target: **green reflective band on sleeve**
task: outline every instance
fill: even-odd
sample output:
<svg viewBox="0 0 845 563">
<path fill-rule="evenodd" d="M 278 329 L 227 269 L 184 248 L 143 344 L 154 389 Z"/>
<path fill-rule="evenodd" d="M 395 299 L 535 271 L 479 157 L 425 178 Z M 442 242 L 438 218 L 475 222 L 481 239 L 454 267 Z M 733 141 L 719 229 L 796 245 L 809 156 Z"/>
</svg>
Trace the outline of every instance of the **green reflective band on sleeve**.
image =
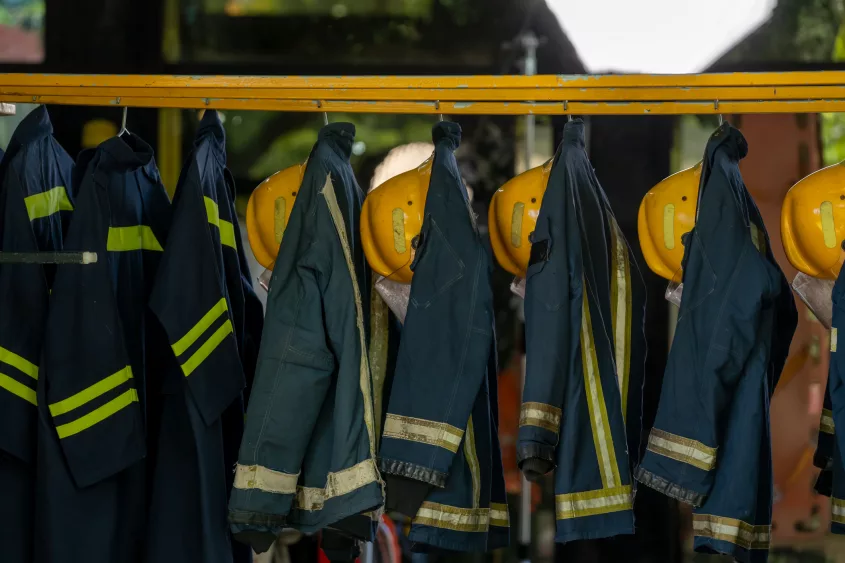
<svg viewBox="0 0 845 563">
<path fill-rule="evenodd" d="M 0 372 L 0 389 L 4 389 L 16 396 L 34 405 L 37 405 L 36 395 L 36 391 L 20 383 L 14 379 Z"/>
<path fill-rule="evenodd" d="M 188 348 L 192 346 L 203 333 L 222 315 L 229 309 L 225 297 L 219 300 L 200 320 L 196 325 L 192 328 L 180 339 L 176 343 L 172 344 L 172 349 L 177 357 L 182 355 Z"/>
<path fill-rule="evenodd" d="M 0 347 L 0 363 L 4 363 L 13 367 L 37 381 L 38 375 L 38 367 L 24 358 L 7 349 Z"/>
<path fill-rule="evenodd" d="M 110 227 L 108 232 L 107 251 L 129 251 L 140 250 L 163 251 L 162 247 L 149 226 L 145 225 L 134 225 L 136 226 L 116 227 Z"/>
<path fill-rule="evenodd" d="M 61 211 L 72 211 L 73 207 L 68 197 L 66 190 L 64 186 L 59 186 L 50 190 L 29 196 L 24 199 L 30 221 L 41 218 L 47 217 Z"/>
<path fill-rule="evenodd" d="M 67 413 L 93 400 L 129 380 L 133 377 L 130 365 L 103 379 L 95 384 L 68 398 L 53 404 L 49 405 L 50 414 L 54 417 Z"/>
<path fill-rule="evenodd" d="M 137 392 L 133 387 L 109 402 L 89 413 L 70 423 L 56 427 L 59 438 L 63 439 L 86 430 L 112 416 L 138 400 Z"/>
<path fill-rule="evenodd" d="M 222 244 L 236 249 L 236 242 L 233 223 L 219 218 L 219 208 L 217 203 L 209 197 L 204 196 L 205 205 L 209 223 L 218 227 Z"/>
<path fill-rule="evenodd" d="M 219 327 L 209 338 L 186 362 L 182 364 L 182 369 L 185 376 L 189 376 L 217 347 L 225 339 L 227 335 L 233 332 L 232 322 L 227 319 L 224 324 Z"/>
</svg>

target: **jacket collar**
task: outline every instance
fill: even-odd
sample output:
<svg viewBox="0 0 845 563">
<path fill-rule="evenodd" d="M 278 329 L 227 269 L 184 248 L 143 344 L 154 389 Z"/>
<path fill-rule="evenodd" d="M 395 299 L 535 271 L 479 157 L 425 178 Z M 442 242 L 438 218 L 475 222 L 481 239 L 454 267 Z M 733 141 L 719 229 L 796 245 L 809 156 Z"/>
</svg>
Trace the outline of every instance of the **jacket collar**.
<svg viewBox="0 0 845 563">
<path fill-rule="evenodd" d="M 711 136 L 707 144 L 705 151 L 705 158 L 711 162 L 717 150 L 723 146 L 726 151 L 728 156 L 733 160 L 739 161 L 747 155 L 748 151 L 748 145 L 746 140 L 740 131 L 725 121 Z"/>
<path fill-rule="evenodd" d="M 585 138 L 585 126 L 583 120 L 579 118 L 566 122 L 563 133 L 563 143 L 577 146 L 582 149 L 586 147 Z"/>
<path fill-rule="evenodd" d="M 222 123 L 216 110 L 206 110 L 201 121 L 195 137 L 195 141 L 194 145 L 197 149 L 201 143 L 206 142 L 208 143 L 212 152 L 221 165 L 226 166 L 226 135 Z"/>
<path fill-rule="evenodd" d="M 338 122 L 325 125 L 318 134 L 318 142 L 323 141 L 328 145 L 343 159 L 348 160 L 351 156 L 356 130 L 354 124 Z"/>
<path fill-rule="evenodd" d="M 455 150 L 459 147 L 461 140 L 461 127 L 458 123 L 443 121 L 445 122 L 438 122 L 432 129 L 432 136 L 434 145 L 442 144 L 446 144 L 451 151 Z"/>
<path fill-rule="evenodd" d="M 138 167 L 146 167 L 151 164 L 154 164 L 154 152 L 150 145 L 145 142 L 138 136 L 130 132 L 128 132 L 121 136 L 114 136 L 101 143 L 99 149 L 106 153 L 119 164 Z"/>
<path fill-rule="evenodd" d="M 40 105 L 26 115 L 15 130 L 8 146 L 7 151 L 10 155 L 16 153 L 22 146 L 36 141 L 47 136 L 53 135 L 53 128 L 45 105 Z"/>
</svg>

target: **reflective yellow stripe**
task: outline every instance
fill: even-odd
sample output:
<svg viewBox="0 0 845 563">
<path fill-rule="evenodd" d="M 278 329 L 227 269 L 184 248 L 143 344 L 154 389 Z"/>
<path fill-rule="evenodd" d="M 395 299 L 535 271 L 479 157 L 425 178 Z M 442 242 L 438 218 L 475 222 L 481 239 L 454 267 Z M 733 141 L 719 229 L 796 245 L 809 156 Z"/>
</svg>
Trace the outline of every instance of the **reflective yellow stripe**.
<svg viewBox="0 0 845 563">
<path fill-rule="evenodd" d="M 476 447 L 472 417 L 469 417 L 464 443 L 464 451 L 471 476 L 473 496 L 473 508 L 479 508 L 480 504 L 480 490 L 481 486 L 480 469 L 479 461 L 476 452 Z"/>
<path fill-rule="evenodd" d="M 49 408 L 51 415 L 55 417 L 71 411 L 85 404 L 129 380 L 133 377 L 130 365 L 78 393 L 66 399 L 50 405 Z"/>
<path fill-rule="evenodd" d="M 830 201 L 821 202 L 820 209 L 820 216 L 824 243 L 827 248 L 835 248 L 837 241 L 835 230 L 835 225 L 833 215 L 833 207 Z"/>
<path fill-rule="evenodd" d="M 353 294 L 355 303 L 356 322 L 359 338 L 359 349 L 361 350 L 359 366 L 359 385 L 364 399 L 364 420 L 368 434 L 371 457 L 376 458 L 376 446 L 375 427 L 373 407 L 373 396 L 371 375 L 368 356 L 364 353 L 366 348 L 363 306 L 361 292 L 353 260 L 351 247 L 347 237 L 345 223 L 334 190 L 331 180 L 331 174 L 327 174 L 326 181 L 321 192 L 325 200 L 340 241 L 347 267 L 352 283 Z"/>
<path fill-rule="evenodd" d="M 233 327 L 231 321 L 227 319 L 224 324 L 219 327 L 209 338 L 186 362 L 182 364 L 182 369 L 185 376 L 189 376 L 219 345 L 226 337 L 229 334 L 233 332 Z"/>
<path fill-rule="evenodd" d="M 24 385 L 12 378 L 0 372 L 0 388 L 2 388 L 34 405 L 37 405 L 36 396 L 36 391 Z"/>
<path fill-rule="evenodd" d="M 707 446 L 703 443 L 658 429 L 654 427 L 649 436 L 647 450 L 680 462 L 685 463 L 706 471 L 715 469 L 717 449 Z"/>
<path fill-rule="evenodd" d="M 295 494 L 298 480 L 299 474 L 291 474 L 270 469 L 266 467 L 258 465 L 254 465 L 246 466 L 238 464 L 236 468 L 234 483 L 234 488 L 245 490 L 255 489 L 274 494 Z"/>
<path fill-rule="evenodd" d="M 610 217 L 612 227 L 611 231 L 614 250 L 614 266 L 611 276 L 611 315 L 614 338 L 615 365 L 622 406 L 623 420 L 626 420 L 629 376 L 630 370 L 631 313 L 632 305 L 632 290 L 630 280 L 630 267 L 628 249 L 618 225 L 614 219 Z"/>
<path fill-rule="evenodd" d="M 663 219 L 663 225 L 664 245 L 666 249 L 673 250 L 675 246 L 674 227 L 675 208 L 674 204 L 669 203 L 664 206 Z"/>
<path fill-rule="evenodd" d="M 209 223 L 218 227 L 222 244 L 236 249 L 236 242 L 233 223 L 219 218 L 219 206 L 215 201 L 204 195 L 204 200 Z"/>
<path fill-rule="evenodd" d="M 622 486 L 591 491 L 556 495 L 556 516 L 558 520 L 578 518 L 628 510 L 632 510 L 633 506 L 632 489 L 631 485 Z"/>
<path fill-rule="evenodd" d="M 490 525 L 501 527 L 509 527 L 509 514 L 507 505 L 502 503 L 491 503 L 490 508 Z"/>
<path fill-rule="evenodd" d="M 29 196 L 24 199 L 30 221 L 41 218 L 47 217 L 60 211 L 72 211 L 73 207 L 68 197 L 66 190 L 64 186 L 59 186 L 47 191 Z"/>
<path fill-rule="evenodd" d="M 225 297 L 219 300 L 200 320 L 196 325 L 192 328 L 180 339 L 172 345 L 172 349 L 177 357 L 182 355 L 189 347 L 193 345 L 200 336 L 224 313 L 228 310 L 227 301 Z"/>
<path fill-rule="evenodd" d="M 138 402 L 138 397 L 137 392 L 133 387 L 109 402 L 89 413 L 72 422 L 56 427 L 59 438 L 63 439 L 83 431 L 101 422 L 127 407 L 134 402 Z"/>
<path fill-rule="evenodd" d="M 583 293 L 582 322 L 580 342 L 581 346 L 584 382 L 593 439 L 603 485 L 603 489 L 614 488 L 620 484 L 621 480 L 616 460 L 615 452 L 602 387 L 594 343 L 586 280 L 583 280 Z"/>
<path fill-rule="evenodd" d="M 38 367 L 19 355 L 7 349 L 0 347 L 0 363 L 4 363 L 13 367 L 37 381 L 38 375 Z"/>
<path fill-rule="evenodd" d="M 827 434 L 835 434 L 835 426 L 831 409 L 823 409 L 821 418 L 820 423 L 820 431 Z"/>
<path fill-rule="evenodd" d="M 326 501 L 349 494 L 368 485 L 381 482 L 380 475 L 373 458 L 369 458 L 351 467 L 335 472 L 327 473 L 325 488 L 309 487 L 297 487 L 294 506 L 299 509 L 309 511 L 322 510 Z"/>
<path fill-rule="evenodd" d="M 396 415 L 388 413 L 385 422 L 383 438 L 400 439 L 440 447 L 456 453 L 460 446 L 465 431 L 444 423 L 411 417 Z"/>
<path fill-rule="evenodd" d="M 470 532 L 487 532 L 489 527 L 489 509 L 485 508 L 468 509 L 450 506 L 426 501 L 421 506 L 412 522 L 416 525 L 422 525 L 457 531 Z"/>
<path fill-rule="evenodd" d="M 150 227 L 146 225 L 133 225 L 135 226 L 117 227 L 110 227 L 108 232 L 107 247 L 107 251 L 131 251 L 140 250 L 163 251 L 163 249 Z"/>
<path fill-rule="evenodd" d="M 693 514 L 693 527 L 695 536 L 706 537 L 734 544 L 746 549 L 768 549 L 770 541 L 770 525 L 752 525 L 746 522 L 736 519 L 704 514 Z"/>
<path fill-rule="evenodd" d="M 516 202 L 513 207 L 511 221 L 511 245 L 515 248 L 521 248 L 522 239 L 521 237 L 522 231 L 524 210 L 525 204 L 522 202 Z"/>
<path fill-rule="evenodd" d="M 388 331 L 388 307 L 375 287 L 375 276 L 373 276 L 373 283 L 371 289 L 369 361 L 372 382 L 375 429 L 375 435 L 379 441 L 382 435 L 381 426 L 384 399 L 383 395 L 385 382 L 387 377 L 388 345 L 389 336 Z"/>
<path fill-rule="evenodd" d="M 407 248 L 405 236 L 405 211 L 401 208 L 395 208 L 392 212 L 392 221 L 394 241 L 394 250 L 399 254 L 403 254 L 406 252 Z"/>
<path fill-rule="evenodd" d="M 559 433 L 561 417 L 561 409 L 547 404 L 536 402 L 526 402 L 521 405 L 519 424 L 520 427 L 529 426 L 536 426 L 558 434 Z"/>
<path fill-rule="evenodd" d="M 831 498 L 831 513 L 833 521 L 839 524 L 845 524 L 845 500 L 836 498 Z"/>
</svg>

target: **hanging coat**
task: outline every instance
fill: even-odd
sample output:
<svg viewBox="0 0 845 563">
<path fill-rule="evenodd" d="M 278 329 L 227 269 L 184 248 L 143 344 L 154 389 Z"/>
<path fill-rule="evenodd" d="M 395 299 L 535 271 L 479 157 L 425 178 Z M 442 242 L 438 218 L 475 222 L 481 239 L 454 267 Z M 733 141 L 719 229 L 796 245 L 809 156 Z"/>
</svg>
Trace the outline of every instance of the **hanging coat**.
<svg viewBox="0 0 845 563">
<path fill-rule="evenodd" d="M 85 151 L 77 162 L 78 186 L 74 220 L 65 239 L 65 250 L 97 252 L 96 264 L 60 266 L 53 286 L 37 394 L 39 423 L 38 438 L 35 562 L 40 563 L 130 563 L 142 560 L 145 534 L 147 494 L 146 430 L 153 411 L 149 389 L 159 389 L 158 378 L 170 368 L 166 338 L 147 306 L 170 223 L 170 206 L 149 145 L 130 133 L 104 141 L 95 151 Z"/>
<path fill-rule="evenodd" d="M 236 452 L 242 438 L 244 411 L 242 392 L 245 386 L 242 356 L 245 344 L 245 284 L 240 258 L 242 244 L 234 207 L 234 187 L 226 167 L 225 132 L 216 111 L 206 111 L 199 127 L 193 149 L 182 172 L 173 203 L 173 221 L 149 305 L 168 334 L 170 345 L 180 367 L 167 373 L 162 387 L 162 416 L 152 494 L 146 560 L 151 563 L 168 560 L 229 563 L 251 561 L 251 553 L 246 545 L 232 542 L 227 523 L 227 506 Z"/>
<path fill-rule="evenodd" d="M 725 123 L 712 135 L 706 147 L 698 200 L 696 225 L 686 241 L 683 273 L 684 293 L 663 384 L 657 415 L 637 480 L 695 508 L 693 518 L 696 552 L 729 554 L 742 563 L 766 561 L 770 542 L 773 486 L 768 404 L 786 359 L 798 317 L 789 284 L 774 259 L 763 221 L 740 176 L 739 162 L 747 153 L 747 142 L 738 130 Z"/>
<path fill-rule="evenodd" d="M 30 563 L 32 558 L 35 493 L 34 486 L 37 417 L 35 388 L 38 377 L 44 325 L 47 316 L 49 292 L 55 268 L 36 264 L 0 264 L 0 410 L 0 547 L 3 563 Z M 0 163 L 0 252 L 60 251 L 73 207 L 73 197 L 70 191 L 73 161 L 52 136 L 52 126 L 45 106 L 39 106 L 25 117 L 14 132 L 6 153 Z"/>
<path fill-rule="evenodd" d="M 845 428 L 845 354 L 838 345 L 838 329 L 845 327 L 845 275 L 841 270 L 832 290 L 833 313 L 830 337 L 830 362 L 827 387 L 825 394 L 825 402 L 820 424 L 819 442 L 815 461 L 817 466 L 822 466 L 823 471 L 819 483 L 827 482 L 827 490 L 819 491 L 831 497 L 831 531 L 838 534 L 845 534 L 845 433 L 839 429 Z"/>
<path fill-rule="evenodd" d="M 542 474 L 555 467 L 557 542 L 609 537 L 634 532 L 632 461 L 636 460 L 641 429 L 641 404 L 646 344 L 644 333 L 645 288 L 630 250 L 616 222 L 586 154 L 583 121 L 568 122 L 546 188 L 533 237 L 526 283 L 525 310 L 526 350 L 526 374 L 517 450 L 519 465 L 529 475 Z"/>
<path fill-rule="evenodd" d="M 260 551 L 266 550 L 284 526 L 311 532 L 330 526 L 364 539 L 372 537 L 374 514 L 361 515 L 379 508 L 383 504 L 382 482 L 376 466 L 374 401 L 368 356 L 371 281 L 359 237 L 359 217 L 363 196 L 349 164 L 355 127 L 341 122 L 324 126 L 312 151 L 280 248 L 271 280 L 257 372 L 248 407 L 246 425 L 229 506 L 229 521 L 236 536 Z"/>
<path fill-rule="evenodd" d="M 409 540 L 445 549 L 464 551 L 485 551 L 509 545 L 509 525 L 501 455 L 498 442 L 497 372 L 490 256 L 482 243 L 454 154 L 461 140 L 459 125 L 443 121 L 433 128 L 434 153 L 430 183 L 425 200 L 424 218 L 414 258 L 409 306 L 402 333 L 380 448 L 380 468 L 387 477 L 388 509 L 396 507 L 413 517 Z"/>
</svg>

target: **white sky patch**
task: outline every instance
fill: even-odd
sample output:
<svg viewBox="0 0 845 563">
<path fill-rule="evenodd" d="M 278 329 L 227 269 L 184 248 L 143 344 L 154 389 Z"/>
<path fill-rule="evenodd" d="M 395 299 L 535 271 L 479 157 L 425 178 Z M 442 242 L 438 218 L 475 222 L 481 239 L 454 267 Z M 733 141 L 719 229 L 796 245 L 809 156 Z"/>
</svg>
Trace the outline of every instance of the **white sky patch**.
<svg viewBox="0 0 845 563">
<path fill-rule="evenodd" d="M 770 16 L 777 0 L 547 0 L 547 1 L 589 72 L 617 71 L 623 72 L 672 73 L 699 73 L 735 44 L 766 21 Z"/>
</svg>

